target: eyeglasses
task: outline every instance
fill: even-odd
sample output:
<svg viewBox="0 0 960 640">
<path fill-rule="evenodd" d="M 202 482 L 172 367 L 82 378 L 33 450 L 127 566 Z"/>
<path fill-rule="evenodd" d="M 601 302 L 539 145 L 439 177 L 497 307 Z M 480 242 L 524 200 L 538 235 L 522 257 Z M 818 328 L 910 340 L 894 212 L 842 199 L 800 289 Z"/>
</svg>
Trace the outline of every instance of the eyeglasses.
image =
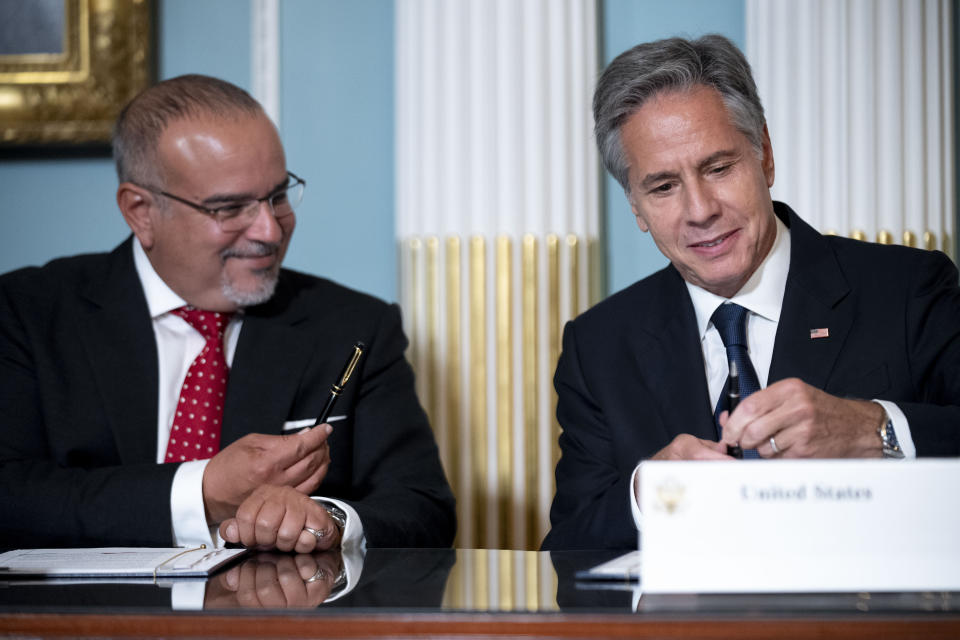
<svg viewBox="0 0 960 640">
<path fill-rule="evenodd" d="M 264 197 L 232 202 L 216 207 L 208 207 L 185 199 L 165 191 L 142 185 L 139 186 L 159 195 L 169 198 L 212 217 L 224 232 L 235 232 L 244 230 L 253 223 L 263 202 L 268 203 L 275 218 L 279 220 L 292 214 L 302 200 L 306 182 L 291 172 L 287 172 L 288 183 Z"/>
</svg>

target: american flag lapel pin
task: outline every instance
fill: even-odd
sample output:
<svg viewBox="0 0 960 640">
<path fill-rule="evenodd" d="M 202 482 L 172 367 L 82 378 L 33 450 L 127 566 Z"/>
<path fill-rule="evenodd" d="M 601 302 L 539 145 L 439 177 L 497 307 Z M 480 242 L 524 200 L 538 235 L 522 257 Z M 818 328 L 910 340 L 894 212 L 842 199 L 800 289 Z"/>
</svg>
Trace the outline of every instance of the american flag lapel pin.
<svg viewBox="0 0 960 640">
<path fill-rule="evenodd" d="M 810 331 L 810 339 L 827 338 L 829 337 L 829 328 L 811 328 Z"/>
</svg>

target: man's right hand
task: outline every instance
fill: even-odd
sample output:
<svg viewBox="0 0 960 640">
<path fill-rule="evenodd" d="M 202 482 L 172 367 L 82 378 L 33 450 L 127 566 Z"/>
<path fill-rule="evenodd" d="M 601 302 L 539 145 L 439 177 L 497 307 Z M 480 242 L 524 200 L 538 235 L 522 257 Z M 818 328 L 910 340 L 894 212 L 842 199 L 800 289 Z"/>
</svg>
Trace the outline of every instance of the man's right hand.
<svg viewBox="0 0 960 640">
<path fill-rule="evenodd" d="M 234 516 L 239 505 L 260 485 L 290 486 L 307 495 L 320 485 L 329 468 L 330 454 L 327 439 L 333 428 L 328 425 L 320 425 L 293 435 L 280 435 L 248 434 L 223 449 L 210 460 L 205 469 L 202 483 L 203 497 L 209 524 L 216 524 Z"/>
<path fill-rule="evenodd" d="M 689 434 L 679 434 L 665 447 L 652 456 L 651 460 L 728 460 L 733 459 L 726 454 L 726 444 L 697 438 Z"/>
</svg>

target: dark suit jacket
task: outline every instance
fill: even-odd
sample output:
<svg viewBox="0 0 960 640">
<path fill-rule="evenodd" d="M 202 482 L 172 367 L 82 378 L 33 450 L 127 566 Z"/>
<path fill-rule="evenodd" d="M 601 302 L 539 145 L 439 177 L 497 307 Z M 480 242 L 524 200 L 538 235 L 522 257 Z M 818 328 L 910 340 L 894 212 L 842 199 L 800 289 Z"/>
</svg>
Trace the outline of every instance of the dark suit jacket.
<svg viewBox="0 0 960 640">
<path fill-rule="evenodd" d="M 768 381 L 796 377 L 833 395 L 894 401 L 906 414 L 919 456 L 955 456 L 960 454 L 960 291 L 956 267 L 941 253 L 821 236 L 782 203 L 775 203 L 776 213 L 791 230 L 791 261 Z M 671 265 L 605 300 L 571 322 L 565 327 L 562 354 L 555 374 L 562 455 L 556 470 L 557 490 L 551 511 L 552 529 L 543 542 L 544 549 L 583 548 L 636 548 L 637 536 L 629 508 L 629 480 L 634 468 L 682 432 L 717 441 L 693 306 L 681 276 Z M 810 329 L 829 328 L 829 338 L 810 339 Z"/>
<path fill-rule="evenodd" d="M 111 253 L 58 259 L 41 268 L 23 269 L 0 277 L 0 546 L 172 545 L 170 490 L 177 464 L 156 464 L 158 371 L 156 343 L 142 287 L 135 273 L 130 238 Z M 403 355 L 406 344 L 397 307 L 325 280 L 283 269 L 274 297 L 267 303 L 247 309 L 230 373 L 221 441 L 222 448 L 250 432 L 280 434 L 284 422 L 318 415 L 353 343 L 361 339 L 369 347 L 333 413 L 348 415 L 330 435 L 331 466 L 317 494 L 348 501 L 362 518 L 368 546 L 449 546 L 455 531 L 454 505 L 428 421 L 415 395 L 412 371 Z"/>
</svg>

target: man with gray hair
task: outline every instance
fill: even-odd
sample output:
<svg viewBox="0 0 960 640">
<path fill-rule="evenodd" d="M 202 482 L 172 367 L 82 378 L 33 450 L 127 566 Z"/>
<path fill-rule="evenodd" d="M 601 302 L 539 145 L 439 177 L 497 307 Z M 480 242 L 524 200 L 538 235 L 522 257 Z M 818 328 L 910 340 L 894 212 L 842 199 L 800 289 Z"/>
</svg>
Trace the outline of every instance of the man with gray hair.
<svg viewBox="0 0 960 640">
<path fill-rule="evenodd" d="M 960 454 L 960 296 L 957 270 L 944 254 L 821 236 L 784 203 L 771 201 L 775 162 L 763 112 L 749 66 L 741 52 L 727 39 L 714 35 L 691 41 L 675 38 L 640 45 L 615 58 L 599 79 L 593 102 L 597 142 L 606 167 L 623 187 L 641 230 L 649 233 L 671 265 L 603 301 L 567 325 L 555 378 L 562 455 L 556 470 L 557 489 L 544 549 L 637 547 L 639 465 L 645 460 L 730 460 L 734 457 L 811 458 L 954 456 Z M 740 401 L 731 413 L 729 401 L 738 390 Z"/>
<path fill-rule="evenodd" d="M 278 132 L 259 104 L 242 89 L 215 78 L 190 74 L 161 82 L 133 99 L 118 118 L 113 146 L 120 183 L 115 198 L 133 235 L 110 253 L 65 258 L 0 276 L 0 547 L 216 545 L 221 539 L 246 546 L 303 552 L 345 546 L 449 546 L 455 531 L 453 501 L 428 421 L 416 398 L 398 308 L 323 279 L 281 268 L 306 182 L 288 170 Z M 327 422 L 311 429 L 357 340 L 367 348 Z"/>
</svg>

